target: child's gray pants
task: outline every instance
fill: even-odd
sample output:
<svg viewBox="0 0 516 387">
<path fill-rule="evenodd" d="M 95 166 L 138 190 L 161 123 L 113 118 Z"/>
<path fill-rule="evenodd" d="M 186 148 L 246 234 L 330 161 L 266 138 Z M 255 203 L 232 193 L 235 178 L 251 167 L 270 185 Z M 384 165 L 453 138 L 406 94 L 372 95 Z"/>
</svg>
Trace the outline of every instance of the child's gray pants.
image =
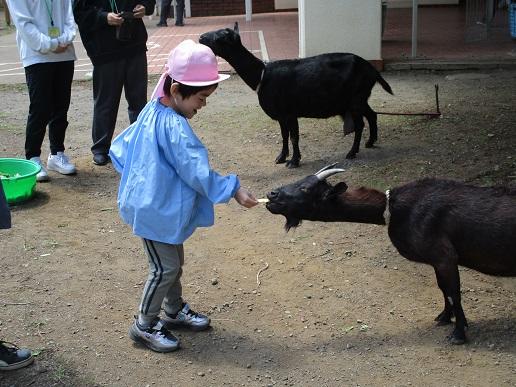
<svg viewBox="0 0 516 387">
<path fill-rule="evenodd" d="M 145 251 L 148 257 L 149 273 L 144 289 L 139 310 L 140 314 L 139 319 L 141 323 L 150 324 L 159 314 L 162 307 L 166 313 L 174 315 L 182 308 L 182 287 L 180 279 L 182 274 L 182 267 L 184 263 L 184 253 L 182 244 L 174 245 L 150 240 L 142 238 Z"/>
</svg>

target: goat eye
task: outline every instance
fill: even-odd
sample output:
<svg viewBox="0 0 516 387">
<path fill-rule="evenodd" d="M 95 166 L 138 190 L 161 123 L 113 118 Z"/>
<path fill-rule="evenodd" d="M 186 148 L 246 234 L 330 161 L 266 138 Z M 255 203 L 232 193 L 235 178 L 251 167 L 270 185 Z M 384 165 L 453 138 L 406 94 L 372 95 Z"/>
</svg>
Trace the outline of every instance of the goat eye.
<svg viewBox="0 0 516 387">
<path fill-rule="evenodd" d="M 301 186 L 300 191 L 304 193 L 308 193 L 308 188 L 304 187 L 302 187 Z"/>
</svg>

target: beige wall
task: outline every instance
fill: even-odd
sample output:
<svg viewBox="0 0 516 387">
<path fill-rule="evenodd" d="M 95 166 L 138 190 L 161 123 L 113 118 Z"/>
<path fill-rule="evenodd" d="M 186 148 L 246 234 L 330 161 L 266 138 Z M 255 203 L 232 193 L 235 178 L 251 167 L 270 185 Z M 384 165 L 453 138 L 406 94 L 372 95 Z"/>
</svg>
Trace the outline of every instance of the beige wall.
<svg viewBox="0 0 516 387">
<path fill-rule="evenodd" d="M 275 8 L 276 10 L 287 9 L 294 9 L 298 8 L 298 0 L 275 0 Z"/>
<path fill-rule="evenodd" d="M 381 60 L 381 0 L 324 0 L 324 7 L 320 1 L 308 0 L 299 0 L 299 57 L 305 57 L 330 52 L 350 52 L 369 60 Z"/>
</svg>

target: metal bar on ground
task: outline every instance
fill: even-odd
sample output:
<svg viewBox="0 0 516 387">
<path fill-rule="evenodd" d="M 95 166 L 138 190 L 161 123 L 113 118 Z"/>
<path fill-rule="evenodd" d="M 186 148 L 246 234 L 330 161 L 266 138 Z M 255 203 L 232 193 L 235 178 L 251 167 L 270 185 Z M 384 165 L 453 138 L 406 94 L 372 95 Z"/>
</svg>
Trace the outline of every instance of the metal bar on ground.
<svg viewBox="0 0 516 387">
<path fill-rule="evenodd" d="M 439 102 L 438 92 L 439 88 L 438 84 L 435 84 L 435 90 L 436 108 L 436 112 L 432 112 L 410 113 L 385 112 L 380 112 L 376 111 L 376 114 L 389 115 L 411 116 L 422 116 L 439 117 L 442 115 L 440 111 Z"/>
</svg>

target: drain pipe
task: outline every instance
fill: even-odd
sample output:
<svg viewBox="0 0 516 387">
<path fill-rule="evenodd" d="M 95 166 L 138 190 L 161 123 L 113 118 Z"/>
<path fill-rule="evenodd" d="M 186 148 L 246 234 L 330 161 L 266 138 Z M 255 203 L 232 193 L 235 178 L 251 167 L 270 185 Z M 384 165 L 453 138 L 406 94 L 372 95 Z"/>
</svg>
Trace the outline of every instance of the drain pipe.
<svg viewBox="0 0 516 387">
<path fill-rule="evenodd" d="M 417 55 L 417 49 L 418 27 L 418 0 L 413 0 L 412 3 L 412 45 L 411 56 L 414 60 L 415 59 Z"/>
</svg>

